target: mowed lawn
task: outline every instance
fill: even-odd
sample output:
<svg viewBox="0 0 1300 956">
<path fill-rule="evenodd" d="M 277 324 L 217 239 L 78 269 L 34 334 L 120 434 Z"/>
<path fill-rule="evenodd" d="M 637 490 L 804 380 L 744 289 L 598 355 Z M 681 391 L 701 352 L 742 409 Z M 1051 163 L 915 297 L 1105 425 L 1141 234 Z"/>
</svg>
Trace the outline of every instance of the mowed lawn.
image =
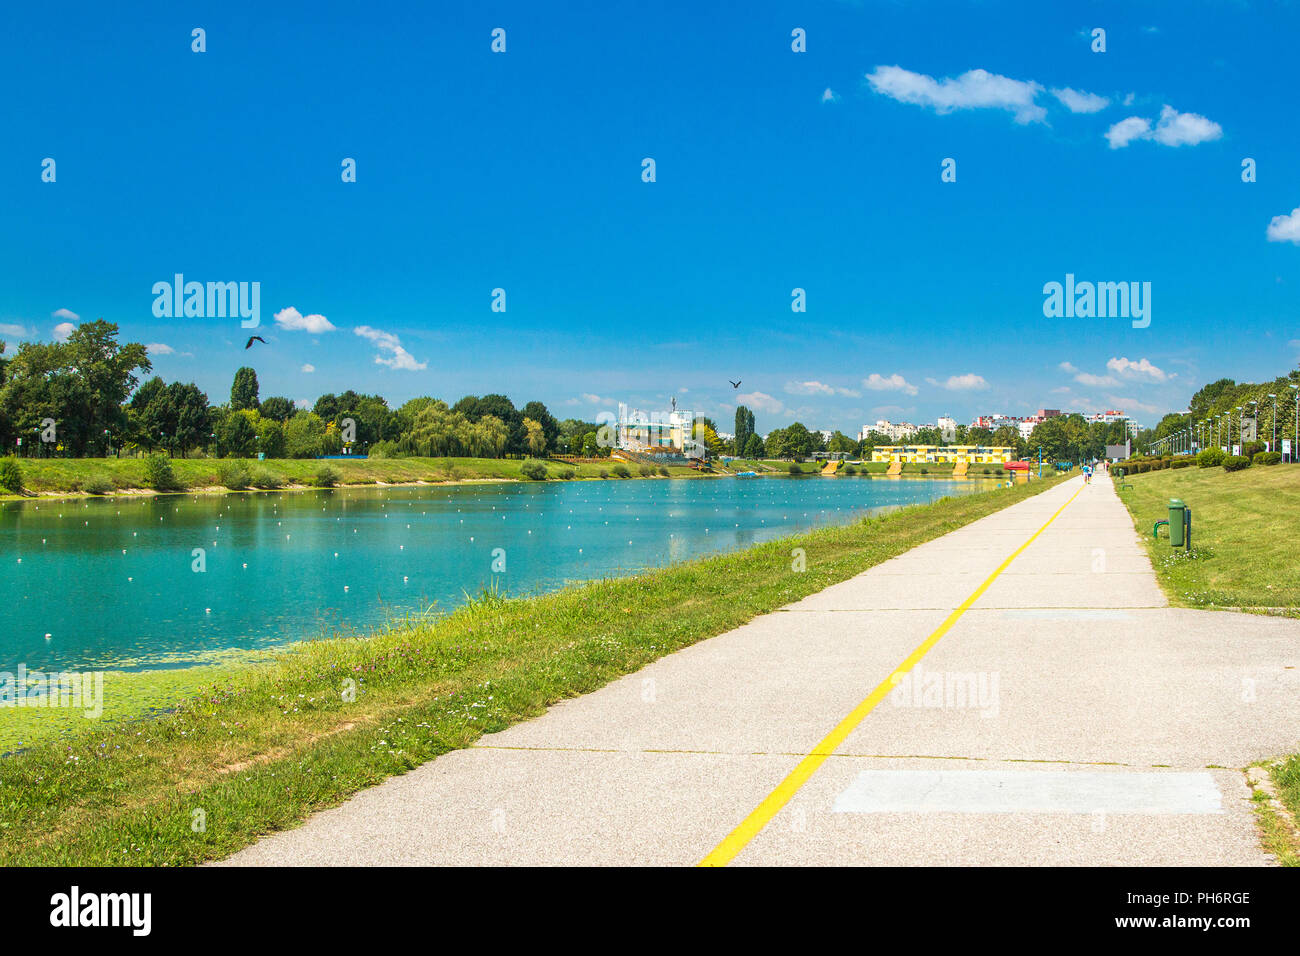
<svg viewBox="0 0 1300 956">
<path fill-rule="evenodd" d="M 1228 474 L 1220 467 L 1170 469 L 1114 480 L 1120 496 L 1132 514 L 1137 530 L 1149 549 L 1158 578 L 1174 604 L 1200 608 L 1286 609 L 1282 612 L 1300 617 L 1300 505 L 1300 465 L 1255 466 Z M 1168 518 L 1168 500 L 1180 497 L 1192 510 L 1192 553 L 1171 548 L 1163 527 L 1158 542 L 1151 537 L 1154 522 Z M 1133 485 L 1131 489 L 1121 489 L 1123 482 Z"/>
<path fill-rule="evenodd" d="M 340 485 L 412 483 L 422 481 L 434 483 L 471 480 L 528 480 L 520 469 L 533 459 L 414 458 L 298 459 L 241 460 L 251 470 L 265 470 L 281 478 L 288 485 L 311 485 L 318 470 L 327 465 L 338 473 Z M 19 459 L 25 489 L 35 493 L 77 493 L 93 478 L 106 478 L 117 490 L 147 489 L 144 460 L 139 458 L 63 459 Z M 549 479 L 557 479 L 572 469 L 575 478 L 619 480 L 613 470 L 623 465 L 633 477 L 641 477 L 639 464 L 609 460 L 574 463 L 544 460 Z M 230 459 L 174 459 L 170 461 L 178 484 L 186 490 L 220 485 L 218 467 Z M 668 466 L 671 477 L 699 477 L 698 471 L 684 466 Z"/>
</svg>

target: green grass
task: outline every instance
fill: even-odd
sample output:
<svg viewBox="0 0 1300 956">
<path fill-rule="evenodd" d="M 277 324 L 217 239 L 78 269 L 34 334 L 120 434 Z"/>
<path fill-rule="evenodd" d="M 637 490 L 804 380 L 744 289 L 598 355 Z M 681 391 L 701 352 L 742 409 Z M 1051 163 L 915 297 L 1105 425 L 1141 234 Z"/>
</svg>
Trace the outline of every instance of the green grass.
<svg viewBox="0 0 1300 956">
<path fill-rule="evenodd" d="M 1114 480 L 1150 555 L 1159 580 L 1172 603 L 1185 607 L 1263 609 L 1300 617 L 1300 568 L 1294 536 L 1300 516 L 1300 468 L 1290 465 L 1253 466 L 1240 472 L 1226 473 L 1220 467 L 1168 469 Z M 1192 508 L 1192 552 L 1170 547 L 1165 528 L 1159 541 L 1152 538 L 1153 523 L 1168 518 L 1168 499 L 1180 498 Z M 1119 488 L 1122 483 L 1132 484 L 1132 489 Z"/>
<path fill-rule="evenodd" d="M 298 459 L 242 460 L 253 471 L 264 469 L 280 477 L 289 485 L 308 486 L 323 464 L 339 471 L 343 485 L 490 480 L 527 480 L 519 469 L 531 459 L 421 458 L 330 460 Z M 94 479 L 106 479 L 118 492 L 146 489 L 144 459 L 21 459 L 25 489 L 34 493 L 78 493 Z M 182 491 L 219 486 L 217 471 L 222 459 L 174 459 L 170 461 Z M 571 468 L 578 478 L 599 478 L 604 470 L 613 481 L 612 469 L 618 462 L 568 464 L 555 461 L 545 462 L 550 479 Z M 683 466 L 668 466 L 671 477 L 701 477 L 696 470 Z M 628 465 L 633 477 L 639 477 L 638 466 Z"/>
<path fill-rule="evenodd" d="M 506 600 L 489 593 L 444 617 L 406 622 L 364 639 L 333 639 L 296 645 L 262 666 L 230 667 L 206 676 L 202 691 L 165 716 L 134 722 L 119 721 L 39 744 L 0 762 L 0 865 L 185 865 L 223 857 L 269 832 L 291 827 L 316 810 L 336 805 L 353 793 L 519 721 L 540 715 L 550 704 L 591 691 L 666 654 L 742 624 L 1050 487 L 1055 479 L 955 498 L 630 577 L 598 581 L 538 598 Z M 806 549 L 806 571 L 793 571 L 791 551 Z M 207 815 L 202 833 L 191 828 L 195 809 Z"/>
</svg>

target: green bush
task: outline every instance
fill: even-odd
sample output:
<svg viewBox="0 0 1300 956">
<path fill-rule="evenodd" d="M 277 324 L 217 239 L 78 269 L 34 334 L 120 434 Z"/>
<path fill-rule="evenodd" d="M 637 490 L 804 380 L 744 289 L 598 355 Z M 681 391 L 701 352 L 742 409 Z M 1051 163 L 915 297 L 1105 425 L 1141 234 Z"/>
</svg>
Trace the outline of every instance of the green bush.
<svg viewBox="0 0 1300 956">
<path fill-rule="evenodd" d="M 160 453 L 148 455 L 144 460 L 145 485 L 158 491 L 175 490 L 178 486 L 170 460 L 167 456 Z"/>
<path fill-rule="evenodd" d="M 103 495 L 114 491 L 116 487 L 112 481 L 105 475 L 93 475 L 83 483 L 81 490 L 93 495 Z"/>
<path fill-rule="evenodd" d="M 795 463 L 791 463 L 788 467 L 789 474 L 794 475 L 799 475 L 803 474 L 802 469 L 799 465 Z"/>
<path fill-rule="evenodd" d="M 669 469 L 665 466 L 660 465 L 658 469 L 659 474 L 664 477 L 670 477 L 670 473 Z"/>
<path fill-rule="evenodd" d="M 845 467 L 844 472 L 847 475 L 856 475 L 856 469 L 853 465 L 849 465 Z"/>
<path fill-rule="evenodd" d="M 1253 463 L 1257 465 L 1275 465 L 1281 463 L 1281 453 L 1278 451 L 1263 451 L 1256 453 L 1253 457 Z"/>
<path fill-rule="evenodd" d="M 249 480 L 250 486 L 260 489 L 278 489 L 284 486 L 285 478 L 264 468 L 254 470 Z"/>
<path fill-rule="evenodd" d="M 609 473 L 606 469 L 601 469 L 598 476 L 602 479 L 606 479 L 609 478 Z"/>
<path fill-rule="evenodd" d="M 23 487 L 23 480 L 22 469 L 15 457 L 5 457 L 0 462 L 0 487 L 14 494 L 21 494 Z"/>
<path fill-rule="evenodd" d="M 544 481 L 548 478 L 546 466 L 541 461 L 530 460 L 521 465 L 520 470 L 523 475 L 531 480 L 538 481 Z"/>
<path fill-rule="evenodd" d="M 641 465 L 638 470 L 640 476 L 644 478 L 653 476 L 655 474 L 655 470 L 653 466 L 645 465 Z"/>
<path fill-rule="evenodd" d="M 1198 467 L 1202 468 L 1215 467 L 1222 465 L 1225 455 L 1221 448 L 1207 448 L 1198 453 L 1196 460 Z"/>
<path fill-rule="evenodd" d="M 564 468 L 558 474 L 558 478 L 565 480 L 570 480 L 576 477 L 576 471 L 571 468 Z"/>
<path fill-rule="evenodd" d="M 217 480 L 220 485 L 232 490 L 242 490 L 248 488 L 251 481 L 251 471 L 240 459 L 228 459 L 220 462 L 217 467 Z"/>
<path fill-rule="evenodd" d="M 1177 469 L 1187 467 L 1197 463 L 1196 459 L 1190 456 L 1181 456 L 1171 460 L 1169 464 L 1170 468 Z"/>
<path fill-rule="evenodd" d="M 1233 455 L 1224 457 L 1222 465 L 1226 473 L 1241 470 L 1250 467 L 1251 463 L 1251 459 L 1241 455 Z"/>
<path fill-rule="evenodd" d="M 311 484 L 316 487 L 327 488 L 337 485 L 341 479 L 341 474 L 331 466 L 325 465 L 318 468 L 312 478 Z"/>
<path fill-rule="evenodd" d="M 1246 457 L 1254 458 L 1254 456 L 1266 450 L 1266 444 L 1261 441 L 1252 441 L 1244 444 L 1242 448 L 1242 455 Z"/>
<path fill-rule="evenodd" d="M 617 477 L 622 479 L 631 478 L 631 473 L 627 467 L 621 464 L 613 467 L 611 472 Z"/>
</svg>

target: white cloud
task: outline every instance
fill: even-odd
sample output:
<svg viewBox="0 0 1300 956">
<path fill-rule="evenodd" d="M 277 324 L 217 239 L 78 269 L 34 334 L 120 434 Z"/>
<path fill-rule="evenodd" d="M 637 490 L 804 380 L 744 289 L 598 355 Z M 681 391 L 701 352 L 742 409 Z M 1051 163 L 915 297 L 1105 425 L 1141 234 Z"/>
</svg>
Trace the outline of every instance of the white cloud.
<svg viewBox="0 0 1300 956">
<path fill-rule="evenodd" d="M 1098 112 L 1105 108 L 1109 105 L 1109 100 L 1099 95 L 1082 91 L 1077 91 L 1069 87 L 1050 89 L 1052 94 L 1073 113 L 1089 114 Z"/>
<path fill-rule="evenodd" d="M 1091 387 L 1112 387 L 1119 384 L 1118 380 L 1110 376 L 1100 376 L 1089 373 L 1080 372 L 1074 376 L 1074 380 L 1080 384 Z"/>
<path fill-rule="evenodd" d="M 1154 139 L 1161 144 L 1171 146 L 1192 145 L 1219 139 L 1222 135 L 1222 127 L 1217 123 L 1201 115 L 1193 113 L 1181 113 L 1166 104 L 1162 109 L 1160 117 L 1154 132 Z"/>
<path fill-rule="evenodd" d="M 580 396 L 581 400 L 589 404 L 596 405 L 606 404 L 605 400 L 599 395 L 592 393 L 582 393 Z"/>
<path fill-rule="evenodd" d="M 926 379 L 932 385 L 954 391 L 970 391 L 987 389 L 988 384 L 982 376 L 972 373 L 967 373 L 962 375 L 954 375 L 941 382 L 931 378 Z"/>
<path fill-rule="evenodd" d="M 778 399 L 760 391 L 750 392 L 736 396 L 740 403 L 770 413 L 780 413 L 786 406 Z"/>
<path fill-rule="evenodd" d="M 312 314 L 304 316 L 294 307 L 290 306 L 274 314 L 275 323 L 282 329 L 294 331 L 302 330 L 315 334 L 337 330 L 335 326 L 322 315 Z"/>
<path fill-rule="evenodd" d="M 1172 146 L 1193 145 L 1219 139 L 1222 135 L 1222 127 L 1217 123 L 1201 115 L 1193 113 L 1181 113 L 1169 105 L 1164 105 L 1153 129 L 1149 119 L 1138 117 L 1129 117 L 1113 125 L 1105 135 L 1112 149 L 1124 148 L 1136 139 L 1152 140 L 1163 145 Z"/>
<path fill-rule="evenodd" d="M 370 340 L 383 352 L 390 352 L 392 357 L 386 358 L 381 354 L 375 355 L 375 364 L 381 364 L 396 370 L 420 371 L 427 368 L 427 363 L 416 361 L 413 356 L 402 347 L 398 336 L 367 326 L 361 326 L 354 329 L 355 334 Z"/>
<path fill-rule="evenodd" d="M 67 321 L 78 321 L 81 316 L 65 308 L 61 308 L 51 313 L 51 318 L 61 319 Z"/>
<path fill-rule="evenodd" d="M 828 87 L 824 91 L 821 97 L 821 103 L 831 103 L 838 102 L 840 98 L 839 94 L 834 93 L 832 89 Z"/>
<path fill-rule="evenodd" d="M 1145 357 L 1135 362 L 1123 357 L 1114 357 L 1107 361 L 1107 368 L 1117 375 L 1133 378 L 1147 378 L 1156 382 L 1164 382 L 1172 376 L 1155 366 Z"/>
<path fill-rule="evenodd" d="M 307 374 L 314 373 L 316 370 L 313 364 L 308 363 L 301 366 L 300 371 Z"/>
<path fill-rule="evenodd" d="M 169 345 L 162 343 L 148 343 L 145 347 L 150 354 L 165 355 L 175 354 L 175 350 Z"/>
<path fill-rule="evenodd" d="M 312 403 L 309 399 L 302 398 L 295 400 L 295 406 L 300 409 L 309 409 L 313 407 Z"/>
<path fill-rule="evenodd" d="M 878 66 L 865 77 L 876 92 L 900 101 L 931 108 L 941 114 L 960 109 L 1002 109 L 1013 113 L 1017 123 L 1043 122 L 1047 111 L 1035 103 L 1036 96 L 1044 89 L 1039 83 L 1016 80 L 980 69 L 971 70 L 955 78 L 950 77 L 939 80 L 927 75 L 909 71 L 897 66 Z"/>
<path fill-rule="evenodd" d="M 56 341 L 61 342 L 66 342 L 76 327 L 70 322 L 63 322 L 56 325 L 53 330 L 53 334 Z"/>
<path fill-rule="evenodd" d="M 916 395 L 918 391 L 917 387 L 908 382 L 901 374 L 895 373 L 889 376 L 883 376 L 877 373 L 873 373 L 862 381 L 863 387 L 873 391 L 901 391 L 909 395 Z"/>
<path fill-rule="evenodd" d="M 0 324 L 0 334 L 16 337 L 26 336 L 28 333 L 24 326 L 15 324 Z"/>
<path fill-rule="evenodd" d="M 1273 242 L 1289 242 L 1300 245 L 1300 206 L 1287 215 L 1274 216 L 1267 228 L 1267 240 Z"/>
<path fill-rule="evenodd" d="M 1117 149 L 1124 148 L 1135 139 L 1146 138 L 1150 135 L 1150 121 L 1139 117 L 1129 117 L 1112 125 L 1104 135 L 1108 142 L 1111 149 Z"/>
<path fill-rule="evenodd" d="M 794 394 L 811 395 L 815 394 L 826 395 L 837 395 L 851 397 L 859 397 L 860 393 L 850 389 L 828 385 L 819 381 L 814 380 L 802 382 L 787 382 L 784 388 L 787 393 Z"/>
</svg>

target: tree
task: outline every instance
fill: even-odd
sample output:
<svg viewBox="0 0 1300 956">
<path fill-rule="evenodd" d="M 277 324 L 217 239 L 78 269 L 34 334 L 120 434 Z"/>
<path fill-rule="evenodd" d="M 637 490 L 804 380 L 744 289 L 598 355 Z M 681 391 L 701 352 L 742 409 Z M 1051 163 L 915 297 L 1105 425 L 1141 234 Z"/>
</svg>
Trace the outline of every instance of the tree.
<svg viewBox="0 0 1300 956">
<path fill-rule="evenodd" d="M 746 440 L 743 452 L 743 457 L 747 459 L 756 460 L 763 458 L 766 454 L 763 440 L 755 433 L 750 433 Z"/>
<path fill-rule="evenodd" d="M 531 401 L 524 406 L 522 413 L 525 419 L 531 419 L 542 426 L 545 438 L 547 449 L 558 449 L 561 437 L 561 425 L 549 412 L 546 406 L 541 401 Z"/>
<path fill-rule="evenodd" d="M 0 390 L 0 415 L 8 432 L 5 444 L 11 448 L 15 437 L 25 437 L 24 447 L 32 447 L 45 419 L 55 420 L 58 440 L 72 456 L 85 456 L 92 447 L 104 454 L 108 442 L 107 431 L 121 435 L 127 426 L 123 403 L 137 384 L 136 372 L 152 370 L 144 345 L 137 343 L 118 344 L 116 324 L 98 320 L 81 324 L 61 343 L 22 343 L 5 367 L 5 381 Z"/>
<path fill-rule="evenodd" d="M 272 396 L 261 401 L 259 411 L 262 416 L 284 424 L 295 414 L 294 404 L 289 398 L 277 396 Z"/>
<path fill-rule="evenodd" d="M 259 386 L 255 370 L 248 367 L 240 367 L 235 374 L 231 391 L 230 406 L 233 412 L 247 409 L 257 410 L 259 406 L 258 397 Z"/>
<path fill-rule="evenodd" d="M 244 458 L 252 457 L 255 452 L 257 443 L 257 432 L 250 418 L 250 410 L 245 409 L 230 414 L 223 423 L 217 435 L 217 445 L 218 453 L 221 457 Z"/>
<path fill-rule="evenodd" d="M 530 417 L 524 417 L 523 422 L 526 432 L 526 442 L 530 453 L 535 457 L 543 455 L 547 446 L 547 438 L 542 424 Z"/>
<path fill-rule="evenodd" d="M 798 422 L 793 422 L 785 431 L 786 442 L 791 456 L 797 459 L 808 458 L 814 451 L 814 441 L 812 435 L 805 426 Z"/>
<path fill-rule="evenodd" d="M 839 453 L 850 454 L 854 452 L 857 444 L 854 440 L 849 438 L 837 429 L 833 433 L 830 440 L 827 444 L 827 451 L 834 453 Z"/>
<path fill-rule="evenodd" d="M 285 426 L 286 440 L 286 454 L 292 458 L 318 458 L 324 453 L 325 425 L 320 416 L 306 410 L 299 410 Z"/>
<path fill-rule="evenodd" d="M 747 447 L 749 437 L 754 434 L 755 418 L 753 412 L 744 405 L 738 405 L 735 414 L 733 443 L 738 455 Z"/>
</svg>

